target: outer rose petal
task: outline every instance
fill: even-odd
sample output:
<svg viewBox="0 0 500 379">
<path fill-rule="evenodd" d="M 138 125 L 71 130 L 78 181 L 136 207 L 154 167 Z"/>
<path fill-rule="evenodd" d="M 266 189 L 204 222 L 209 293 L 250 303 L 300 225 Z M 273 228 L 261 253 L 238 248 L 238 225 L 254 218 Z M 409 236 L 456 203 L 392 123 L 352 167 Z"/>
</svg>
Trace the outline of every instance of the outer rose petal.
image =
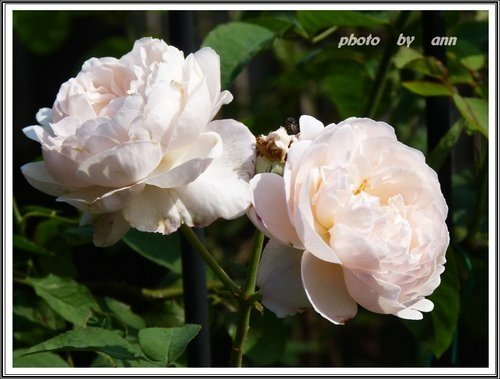
<svg viewBox="0 0 500 379">
<path fill-rule="evenodd" d="M 305 251 L 302 257 L 302 279 L 305 290 L 308 297 L 315 310 L 328 320 L 336 324 L 343 324 L 354 317 L 357 312 L 357 307 L 356 303 L 348 293 L 344 279 L 343 271 L 341 266 L 320 260 L 310 253 Z"/>
<path fill-rule="evenodd" d="M 198 78 L 195 72 L 191 72 L 192 78 L 190 78 L 188 83 L 178 84 L 184 86 L 182 90 L 187 92 L 184 99 L 184 106 L 169 141 L 168 147 L 175 149 L 183 146 L 190 142 L 202 132 L 204 132 L 207 124 L 210 120 L 212 106 L 207 83 L 207 79 L 203 77 Z M 186 67 L 190 64 L 193 69 L 199 69 L 193 56 L 191 55 L 186 60 Z"/>
<path fill-rule="evenodd" d="M 169 234 L 174 232 L 179 228 L 182 223 L 193 226 L 191 216 L 173 190 L 169 189 L 164 189 L 153 186 L 146 186 L 144 190 L 139 194 L 135 196 L 124 206 L 123 215 L 131 226 L 141 231 L 152 232 L 156 232 L 164 234 Z"/>
<path fill-rule="evenodd" d="M 324 128 L 323 123 L 313 117 L 307 115 L 303 115 L 299 118 L 300 132 L 299 140 L 303 141 L 304 140 L 312 140 L 316 138 L 321 132 Z"/>
<path fill-rule="evenodd" d="M 258 217 L 254 207 L 250 206 L 247 211 L 247 216 L 254 225 L 255 226 L 263 233 L 269 238 L 270 238 L 274 237 L 272 235 L 262 222 L 262 220 Z"/>
<path fill-rule="evenodd" d="M 55 149 L 47 149 L 42 146 L 42 152 L 45 164 L 49 172 L 54 179 L 62 183 L 67 187 L 78 188 L 89 186 L 89 184 L 83 180 L 81 180 L 77 174 L 78 162 L 71 159 L 61 152 Z"/>
<path fill-rule="evenodd" d="M 257 279 L 257 283 L 262 294 L 262 301 L 265 306 L 272 311 L 279 317 L 283 317 L 297 313 L 311 306 L 303 289 L 301 278 L 301 267 L 302 251 L 283 244 L 276 240 L 271 239 L 267 244 L 262 254 Z"/>
<path fill-rule="evenodd" d="M 27 180 L 32 186 L 41 191 L 50 195 L 57 196 L 62 195 L 69 190 L 61 183 L 55 180 L 50 174 L 47 170 L 44 162 L 33 162 L 23 165 L 21 168 L 23 174 Z"/>
<path fill-rule="evenodd" d="M 130 228 L 130 226 L 126 220 L 122 216 L 120 211 L 115 213 L 108 213 L 100 216 L 92 223 L 94 230 L 93 243 L 97 246 L 104 247 L 113 245 L 117 242 L 127 233 Z"/>
<path fill-rule="evenodd" d="M 293 222 L 296 228 L 297 233 L 305 248 L 313 254 L 319 259 L 332 263 L 340 264 L 341 262 L 338 256 L 318 233 L 315 223 L 314 216 L 311 209 L 310 198 L 310 186 L 313 185 L 311 177 L 312 173 L 308 174 L 308 180 L 303 184 L 300 192 L 295 198 L 298 203 L 296 206 Z"/>
<path fill-rule="evenodd" d="M 207 83 L 210 96 L 212 100 L 212 104 L 214 104 L 218 95 L 219 95 L 221 87 L 220 82 L 220 59 L 213 49 L 208 47 L 204 47 L 193 54 L 193 55 L 201 69 L 205 75 L 207 79 Z"/>
<path fill-rule="evenodd" d="M 219 157 L 223 151 L 223 143 L 221 138 L 217 133 L 211 132 L 202 133 L 196 141 L 188 146 L 183 153 L 179 153 L 177 158 L 176 166 L 163 171 L 160 165 L 157 170 L 162 172 L 156 175 L 152 173 L 145 183 L 163 188 L 173 188 L 185 185 L 193 181 L 201 175 L 213 161 L 213 159 Z"/>
<path fill-rule="evenodd" d="M 61 201 L 72 205 L 78 209 L 94 214 L 97 214 L 117 211 L 123 208 L 124 203 L 128 201 L 132 196 L 136 195 L 142 191 L 144 187 L 144 184 L 137 184 L 130 186 L 112 190 L 105 187 L 87 187 L 58 197 L 55 201 Z"/>
<path fill-rule="evenodd" d="M 255 150 L 255 139 L 246 126 L 234 120 L 218 120 L 210 123 L 208 128 L 221 136 L 224 150 L 222 155 L 214 160 L 204 173 L 193 182 L 185 186 L 176 188 L 175 192 L 191 215 L 195 226 L 206 226 L 218 218 L 232 219 L 243 215 L 250 204 L 249 179 L 254 174 Z"/>
<path fill-rule="evenodd" d="M 294 227 L 291 223 L 289 218 L 285 195 L 284 181 L 282 177 L 276 174 L 268 173 L 263 173 L 255 176 L 250 182 L 250 188 L 253 199 L 252 201 L 256 214 L 258 220 L 260 220 L 271 235 L 283 243 L 299 249 L 303 249 L 302 244 L 298 237 Z"/>
<path fill-rule="evenodd" d="M 49 125 L 52 120 L 52 110 L 49 108 L 42 108 L 37 112 L 36 117 L 36 119 L 39 124 L 43 126 L 49 126 Z"/>
<path fill-rule="evenodd" d="M 406 308 L 398 302 L 398 298 L 401 288 L 395 284 L 378 279 L 371 274 L 361 272 L 359 276 L 354 272 L 347 269 L 344 271 L 346 284 L 350 294 L 361 306 L 373 312 L 387 314 L 396 314 Z"/>
<path fill-rule="evenodd" d="M 212 112 L 210 118 L 212 119 L 217 113 L 222 105 L 230 103 L 232 101 L 233 97 L 229 91 L 224 91 L 220 92 L 221 87 L 220 80 L 220 57 L 216 54 L 214 50 L 208 47 L 204 47 L 193 54 L 201 69 L 204 73 L 207 79 L 207 83 L 211 99 L 212 99 Z"/>
</svg>

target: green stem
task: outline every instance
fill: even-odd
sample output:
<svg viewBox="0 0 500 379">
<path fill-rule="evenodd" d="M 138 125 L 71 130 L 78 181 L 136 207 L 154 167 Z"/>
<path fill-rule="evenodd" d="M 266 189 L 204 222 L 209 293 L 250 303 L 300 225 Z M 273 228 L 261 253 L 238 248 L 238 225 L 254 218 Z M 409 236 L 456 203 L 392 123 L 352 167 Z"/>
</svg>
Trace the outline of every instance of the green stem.
<svg viewBox="0 0 500 379">
<path fill-rule="evenodd" d="M 183 289 L 180 285 L 179 287 L 171 287 L 154 289 L 142 288 L 141 292 L 145 297 L 159 299 L 165 299 L 179 297 L 183 296 Z M 207 284 L 207 288 L 212 290 L 217 289 L 221 287 L 220 281 L 208 281 Z"/>
<path fill-rule="evenodd" d="M 255 290 L 257 274 L 264 240 L 264 235 L 261 231 L 256 231 L 253 248 L 250 258 L 249 267 L 243 291 L 243 297 L 240 301 L 239 308 L 238 323 L 231 354 L 230 366 L 235 367 L 242 367 L 243 347 L 244 343 L 247 337 L 250 321 L 251 310 L 253 306 L 253 301 L 248 300 L 255 298 Z"/>
<path fill-rule="evenodd" d="M 24 220 L 19 209 L 16 201 L 14 197 L 13 200 L 13 211 L 16 224 L 19 229 L 20 234 L 23 235 L 25 234 Z"/>
<path fill-rule="evenodd" d="M 391 35 L 384 51 L 384 53 L 376 75 L 372 91 L 369 97 L 369 101 L 366 106 L 364 113 L 365 117 L 373 118 L 375 115 L 385 87 L 388 71 L 392 57 L 397 46 L 396 41 L 396 34 L 400 32 L 407 20 L 410 14 L 408 11 L 401 11 L 395 23 L 394 29 L 392 30 Z"/>
<path fill-rule="evenodd" d="M 22 224 L 23 220 L 23 218 L 17 205 L 15 198 L 13 198 L 13 210 L 15 219 L 18 226 Z"/>
<path fill-rule="evenodd" d="M 29 212 L 24 215 L 24 221 L 25 221 L 29 218 L 39 217 L 42 218 L 48 218 L 72 224 L 78 224 L 80 220 L 59 216 L 57 215 L 55 211 L 50 214 L 48 214 L 40 212 L 32 211 L 34 212 Z"/>
<path fill-rule="evenodd" d="M 212 270 L 217 276 L 227 289 L 229 289 L 235 296 L 239 297 L 241 294 L 241 290 L 239 286 L 230 278 L 205 247 L 198 238 L 191 228 L 183 224 L 180 228 L 181 231 L 187 240 L 200 254 L 206 263 Z"/>
</svg>

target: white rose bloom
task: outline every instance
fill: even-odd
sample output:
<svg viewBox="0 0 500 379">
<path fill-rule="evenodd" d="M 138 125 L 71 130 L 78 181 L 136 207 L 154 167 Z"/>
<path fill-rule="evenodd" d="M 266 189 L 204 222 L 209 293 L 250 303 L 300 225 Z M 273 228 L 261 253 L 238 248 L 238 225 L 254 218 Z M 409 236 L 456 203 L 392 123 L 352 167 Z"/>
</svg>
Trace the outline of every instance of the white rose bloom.
<svg viewBox="0 0 500 379">
<path fill-rule="evenodd" d="M 421 319 L 422 313 L 432 310 L 434 304 L 426 298 L 440 285 L 440 275 L 444 271 L 445 253 L 450 239 L 445 222 L 448 210 L 436 174 L 426 163 L 422 153 L 397 141 L 393 128 L 385 123 L 361 118 L 350 118 L 337 125 L 332 124 L 325 127 L 317 119 L 303 115 L 300 119 L 300 138 L 289 149 L 283 177 L 269 173 L 256 175 L 250 182 L 253 193 L 253 206 L 248 213 L 253 222 L 271 238 L 263 253 L 258 276 L 264 305 L 281 317 L 298 312 L 312 305 L 316 311 L 333 323 L 342 324 L 355 316 L 358 304 L 373 312 L 396 315 L 408 319 Z"/>
<path fill-rule="evenodd" d="M 185 58 L 182 52 L 159 39 L 143 38 L 135 42 L 133 50 L 120 58 L 92 58 L 85 62 L 79 74 L 62 85 L 52 109 L 44 108 L 38 112 L 37 119 L 40 124 L 22 129 L 27 136 L 41 144 L 44 161 L 26 164 L 22 168 L 23 174 L 34 187 L 84 211 L 84 220 L 92 223 L 95 229 L 94 244 L 102 246 L 114 244 L 132 227 L 145 231 L 167 234 L 176 231 L 182 223 L 191 226 L 206 226 L 219 217 L 230 219 L 242 215 L 251 202 L 247 184 L 254 172 L 255 138 L 244 125 L 234 120 L 211 121 L 222 105 L 232 101 L 232 95 L 227 91 L 221 91 L 219 57 L 211 48 L 204 48 Z"/>
</svg>

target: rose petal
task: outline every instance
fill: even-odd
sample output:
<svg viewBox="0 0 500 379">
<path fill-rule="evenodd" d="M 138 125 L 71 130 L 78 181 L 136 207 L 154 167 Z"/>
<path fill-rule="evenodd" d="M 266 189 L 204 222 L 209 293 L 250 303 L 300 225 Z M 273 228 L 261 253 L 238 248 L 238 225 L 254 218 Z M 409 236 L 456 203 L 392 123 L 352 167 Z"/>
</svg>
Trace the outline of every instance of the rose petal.
<svg viewBox="0 0 500 379">
<path fill-rule="evenodd" d="M 285 195 L 284 181 L 282 177 L 276 174 L 268 173 L 263 173 L 255 176 L 250 182 L 250 188 L 252 195 L 252 201 L 257 217 L 273 237 L 279 240 L 283 243 L 299 249 L 303 249 L 302 244 L 289 218 Z"/>
<path fill-rule="evenodd" d="M 52 111 L 53 122 L 57 122 L 66 117 L 69 116 L 76 118 L 81 122 L 83 122 L 96 117 L 97 116 L 84 91 L 79 80 L 79 77 L 75 78 L 71 78 L 61 86 L 56 98 Z M 79 73 L 80 76 L 85 74 Z"/>
<path fill-rule="evenodd" d="M 183 90 L 190 90 L 184 97 L 185 104 L 172 135 L 169 140 L 168 147 L 175 149 L 184 146 L 193 141 L 194 138 L 204 131 L 207 125 L 210 120 L 210 116 L 212 112 L 212 106 L 205 77 L 197 83 L 191 91 L 189 88 L 190 84 Z"/>
<path fill-rule="evenodd" d="M 120 211 L 115 213 L 111 213 L 100 215 L 92 224 L 94 230 L 93 241 L 95 246 L 102 247 L 110 246 L 116 243 L 127 233 L 130 228 L 130 226 L 126 220 L 122 216 Z"/>
<path fill-rule="evenodd" d="M 270 239 L 264 249 L 260 263 L 257 279 L 257 283 L 262 294 L 262 303 L 279 317 L 283 317 L 297 313 L 302 311 L 310 305 L 303 287 L 301 279 L 301 268 L 302 251 L 283 244 L 276 240 Z"/>
<path fill-rule="evenodd" d="M 59 196 L 56 200 L 68 203 L 80 210 L 94 214 L 113 212 L 120 210 L 129 199 L 143 190 L 145 184 L 138 184 L 109 191 L 109 188 L 103 187 L 88 187 Z"/>
<path fill-rule="evenodd" d="M 214 104 L 221 90 L 220 85 L 220 59 L 218 55 L 212 48 L 208 47 L 204 47 L 193 54 L 196 61 L 207 80 L 208 91 L 212 100 L 212 104 Z"/>
<path fill-rule="evenodd" d="M 311 116 L 306 115 L 302 115 L 299 119 L 300 131 L 299 141 L 312 140 L 316 138 L 321 132 L 324 128 L 323 123 Z"/>
<path fill-rule="evenodd" d="M 61 183 L 55 180 L 50 174 L 47 170 L 44 162 L 34 162 L 23 165 L 21 168 L 23 174 L 27 180 L 32 186 L 41 191 L 50 195 L 57 196 L 61 195 L 68 191 L 69 189 Z"/>
<path fill-rule="evenodd" d="M 197 62 L 207 79 L 207 83 L 211 99 L 212 99 L 212 111 L 210 117 L 211 120 L 217 113 L 222 105 L 230 103 L 232 101 L 233 97 L 229 91 L 220 92 L 221 88 L 220 77 L 220 57 L 214 50 L 208 47 L 204 47 L 193 54 Z"/>
<path fill-rule="evenodd" d="M 415 320 L 419 320 L 423 319 L 423 317 L 422 313 L 417 310 L 409 308 L 401 310 L 395 313 L 395 315 L 403 319 Z"/>
<path fill-rule="evenodd" d="M 96 185 L 106 187 L 119 187 L 131 185 L 141 180 L 153 171 L 162 159 L 161 145 L 152 141 L 140 141 L 120 145 L 113 149 L 107 150 L 88 159 L 82 162 L 79 167 L 77 173 L 79 179 L 92 185 Z"/>
<path fill-rule="evenodd" d="M 52 110 L 49 108 L 41 108 L 37 113 L 36 115 L 36 119 L 39 124 L 43 126 L 49 126 L 49 125 L 52 121 Z"/>
<path fill-rule="evenodd" d="M 238 217 L 244 214 L 250 204 L 249 181 L 255 170 L 255 139 L 246 126 L 234 120 L 218 120 L 210 123 L 208 128 L 220 135 L 223 141 L 224 152 L 221 156 L 213 160 L 208 169 L 194 181 L 185 186 L 176 188 L 176 193 L 192 216 L 193 221 L 196 226 L 206 226 L 218 218 L 231 219 Z"/>
<path fill-rule="evenodd" d="M 215 103 L 212 106 L 212 112 L 210 116 L 210 119 L 214 118 L 222 106 L 222 105 L 229 104 L 233 99 L 233 95 L 227 90 L 223 90 L 218 96 Z"/>
<path fill-rule="evenodd" d="M 363 118 L 351 117 L 337 124 L 338 129 L 343 128 L 348 125 L 351 126 L 362 134 L 360 140 L 367 138 L 388 137 L 394 140 L 397 140 L 395 133 L 394 128 L 386 123 L 385 122 L 375 121 L 369 118 Z"/>
<path fill-rule="evenodd" d="M 50 123 L 50 129 L 53 135 L 59 137 L 58 141 L 63 141 L 65 136 L 66 137 L 72 136 L 76 134 L 82 124 L 82 123 L 79 119 L 69 116 L 68 116 L 57 122 Z"/>
<path fill-rule="evenodd" d="M 303 185 L 299 194 L 296 194 L 296 208 L 292 222 L 303 245 L 307 250 L 318 258 L 327 262 L 339 264 L 342 262 L 337 255 L 319 233 L 321 226 L 315 221 L 310 202 L 311 196 L 311 187 L 314 185 L 312 177 L 314 172 L 309 172 L 308 177 Z M 327 237 L 329 238 L 328 231 L 325 231 Z"/>
<path fill-rule="evenodd" d="M 192 182 L 197 178 L 207 169 L 214 159 L 220 156 L 223 151 L 223 143 L 221 138 L 217 133 L 211 132 L 207 132 L 201 134 L 195 142 L 182 149 L 186 151 L 176 159 L 182 163 L 176 163 L 175 167 L 164 170 L 160 166 L 157 170 L 161 174 L 152 174 L 144 183 L 154 185 L 163 188 L 172 188 L 182 186 Z"/>
<path fill-rule="evenodd" d="M 247 210 L 246 215 L 247 213 L 247 216 L 254 225 L 256 227 L 269 238 L 270 238 L 274 237 L 272 235 L 262 222 L 262 220 L 258 217 L 254 207 L 250 206 Z"/>
<path fill-rule="evenodd" d="M 139 125 L 145 128 L 151 133 L 151 138 L 156 141 L 160 141 L 166 145 L 168 139 L 174 131 L 173 121 L 178 117 L 182 106 L 182 88 L 171 83 L 180 77 L 172 77 L 172 67 L 164 62 L 159 64 L 153 73 L 154 81 L 147 88 L 147 103 L 144 110 L 144 122 Z"/>
<path fill-rule="evenodd" d="M 160 188 L 153 186 L 146 186 L 142 192 L 132 198 L 126 203 L 122 212 L 124 217 L 129 223 L 133 227 L 141 231 L 152 232 L 156 232 L 164 234 L 169 234 L 175 232 L 180 226 L 183 223 L 189 226 L 193 226 L 191 216 L 173 190 Z"/>
<path fill-rule="evenodd" d="M 77 174 L 78 163 L 68 157 L 56 148 L 50 149 L 42 148 L 42 152 L 45 164 L 50 175 L 57 181 L 64 184 L 67 188 L 79 188 L 88 186 L 88 183 L 80 179 Z"/>
<path fill-rule="evenodd" d="M 295 197 L 296 187 L 300 188 L 300 184 L 296 183 L 296 175 L 304 154 L 304 153 L 310 145 L 310 141 L 300 141 L 293 144 L 290 148 L 287 154 L 286 162 L 283 173 L 283 176 L 285 184 L 285 188 L 286 200 L 288 205 L 289 215 L 292 220 L 295 210 Z"/>
<path fill-rule="evenodd" d="M 385 281 L 376 277 L 369 272 L 357 272 L 345 269 L 344 272 L 345 281 L 349 292 L 356 302 L 365 308 L 373 312 L 385 314 L 395 314 L 405 308 L 399 301 L 399 296 L 401 292 L 401 288 L 396 284 Z"/>
<path fill-rule="evenodd" d="M 343 264 L 351 269 L 376 270 L 380 265 L 380 259 L 383 258 L 384 249 L 387 249 L 386 245 L 378 246 L 374 241 L 366 240 L 364 235 L 360 235 L 356 230 L 345 224 L 336 224 L 331 231 L 331 245 L 341 259 Z"/>
<path fill-rule="evenodd" d="M 319 259 L 309 252 L 305 251 L 302 257 L 301 272 L 303 284 L 308 298 L 315 310 L 328 320 L 336 324 L 343 324 L 354 317 L 357 312 L 357 305 L 347 290 L 344 280 L 344 274 L 341 266 L 336 264 L 326 262 Z"/>
<path fill-rule="evenodd" d="M 50 136 L 48 132 L 45 128 L 38 125 L 31 125 L 33 126 L 29 126 L 22 129 L 23 133 L 30 139 L 37 142 L 42 143 L 43 143 L 48 140 Z"/>
</svg>

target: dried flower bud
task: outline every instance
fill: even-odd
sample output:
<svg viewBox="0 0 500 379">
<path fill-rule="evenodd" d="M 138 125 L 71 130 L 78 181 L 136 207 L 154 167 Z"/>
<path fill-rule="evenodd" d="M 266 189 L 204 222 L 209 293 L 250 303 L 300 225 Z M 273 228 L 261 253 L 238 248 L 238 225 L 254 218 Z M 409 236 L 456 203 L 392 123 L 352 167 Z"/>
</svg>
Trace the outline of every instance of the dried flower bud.
<svg viewBox="0 0 500 379">
<path fill-rule="evenodd" d="M 257 157 L 256 168 L 256 173 L 269 172 L 273 172 L 281 175 L 288 151 L 289 147 L 298 139 L 293 135 L 289 135 L 284 127 L 280 127 L 275 131 L 271 132 L 267 136 L 261 135 L 256 138 Z"/>
</svg>

